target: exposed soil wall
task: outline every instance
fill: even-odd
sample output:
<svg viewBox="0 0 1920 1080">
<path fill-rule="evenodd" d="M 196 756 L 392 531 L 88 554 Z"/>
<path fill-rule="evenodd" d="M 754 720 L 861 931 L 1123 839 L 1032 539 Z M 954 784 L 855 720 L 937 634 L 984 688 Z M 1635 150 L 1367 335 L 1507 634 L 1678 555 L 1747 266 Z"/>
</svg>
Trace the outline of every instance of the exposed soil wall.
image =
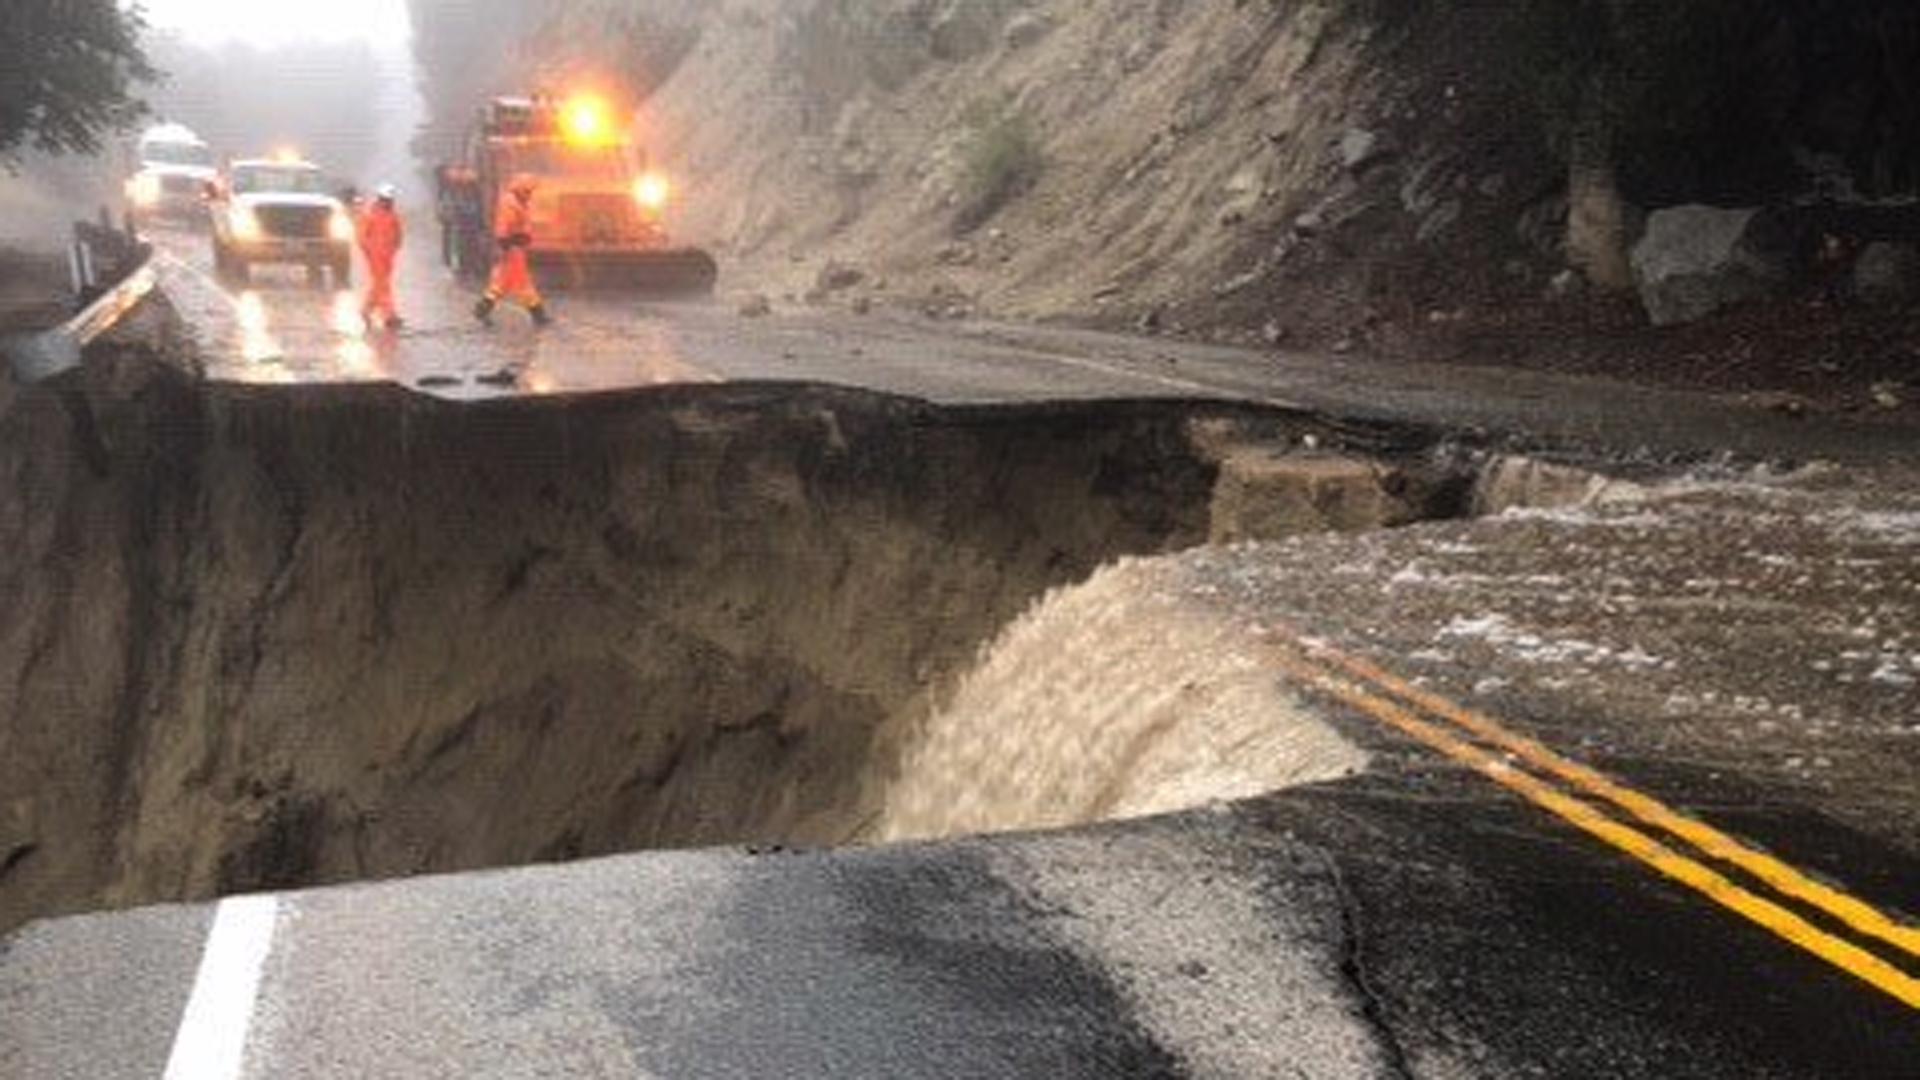
<svg viewBox="0 0 1920 1080">
<path fill-rule="evenodd" d="M 747 842 L 839 842 L 869 826 L 903 732 L 956 678 L 982 643 L 1049 587 L 1083 579 L 1115 557 L 1203 544 L 1214 527 L 1220 461 L 1240 438 L 1284 443 L 1316 425 L 1302 417 L 1122 404 L 955 413 L 825 389 L 733 387 L 465 406 L 429 402 L 392 387 L 273 389 L 199 385 L 134 351 L 97 360 L 69 387 L 0 388 L 0 877 L 0 925 L 75 907 L 550 859 L 652 846 Z"/>
</svg>

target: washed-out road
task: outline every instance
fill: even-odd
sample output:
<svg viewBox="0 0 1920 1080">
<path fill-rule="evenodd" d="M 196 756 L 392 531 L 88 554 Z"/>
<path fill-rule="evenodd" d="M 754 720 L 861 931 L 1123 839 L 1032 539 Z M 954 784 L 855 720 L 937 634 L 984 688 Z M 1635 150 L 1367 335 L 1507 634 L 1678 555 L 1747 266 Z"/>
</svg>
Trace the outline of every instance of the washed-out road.
<svg viewBox="0 0 1920 1080">
<path fill-rule="evenodd" d="M 1221 398 L 1463 430 L 1631 474 L 1465 521 L 1188 551 L 1141 570 L 1144 591 L 1224 627 L 1307 712 L 1365 748 L 1368 767 L 1346 778 L 1164 816 L 1060 830 L 828 851 L 691 851 L 271 895 L 39 922 L 0 944 L 0 1075 L 28 1077 L 545 1076 L 1920 1077 L 1920 496 L 1920 455 L 1909 431 L 1789 419 L 1728 403 L 1579 382 L 1468 371 L 1376 371 L 1354 363 L 1085 333 L 795 309 L 747 319 L 729 302 L 556 295 L 557 327 L 539 332 L 504 313 L 491 331 L 470 321 L 465 291 L 418 258 L 406 270 L 404 332 L 363 334 L 350 299 L 263 272 L 257 288 L 235 296 L 206 279 L 206 254 L 187 235 L 162 244 L 163 288 L 200 340 L 206 378 L 257 383 L 385 380 L 451 400 L 618 392 L 671 383 L 820 381 L 965 407 L 1076 398 Z"/>
</svg>

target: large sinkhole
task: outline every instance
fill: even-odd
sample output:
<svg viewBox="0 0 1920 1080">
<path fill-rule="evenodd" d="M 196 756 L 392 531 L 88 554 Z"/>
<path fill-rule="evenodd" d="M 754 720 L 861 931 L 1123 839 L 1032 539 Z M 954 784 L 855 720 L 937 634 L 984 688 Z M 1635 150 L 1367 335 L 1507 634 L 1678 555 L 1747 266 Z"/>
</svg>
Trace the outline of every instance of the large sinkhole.
<svg viewBox="0 0 1920 1080">
<path fill-rule="evenodd" d="M 200 385 L 154 362 L 121 357 L 64 388 L 0 386 L 0 931 L 41 914 L 229 892 L 552 860 L 655 847 L 746 843 L 831 844 L 961 829 L 1059 823 L 1166 806 L 1140 777 L 1159 776 L 1175 801 L 1219 792 L 1189 766 L 1141 760 L 1136 736 L 1101 742 L 1108 724 L 1206 709 L 1176 672 L 1157 685 L 1149 655 L 1183 630 L 1175 613 L 1129 610 L 1116 561 L 1251 535 L 1324 528 L 1366 528 L 1463 513 L 1474 477 L 1445 461 L 1431 435 L 1223 405 L 1089 404 L 963 410 L 801 387 L 704 387 L 579 399 L 448 405 L 389 387 L 274 389 Z M 972 736 L 1005 743 L 1005 767 L 971 762 L 1013 792 L 1004 808 L 937 789 L 937 745 L 962 730 L 940 719 L 958 696 L 995 728 Z M 1338 746 L 1292 745 L 1300 775 L 1349 767 Z M 1205 693 L 1232 695 L 1267 680 L 1224 678 Z M 1207 655 L 1203 629 L 1192 629 L 1183 655 Z M 1073 602 L 1037 601 L 1088 579 Z"/>
</svg>

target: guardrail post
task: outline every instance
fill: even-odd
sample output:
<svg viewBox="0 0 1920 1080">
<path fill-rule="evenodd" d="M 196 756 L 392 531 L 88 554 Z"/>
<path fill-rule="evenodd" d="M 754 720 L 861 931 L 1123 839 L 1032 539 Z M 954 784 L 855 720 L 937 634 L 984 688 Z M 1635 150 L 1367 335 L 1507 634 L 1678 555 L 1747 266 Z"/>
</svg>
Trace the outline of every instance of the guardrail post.
<svg viewBox="0 0 1920 1080">
<path fill-rule="evenodd" d="M 96 274 L 90 245 L 77 235 L 69 247 L 69 268 L 72 287 L 79 306 L 84 306 L 89 300 L 96 283 Z"/>
</svg>

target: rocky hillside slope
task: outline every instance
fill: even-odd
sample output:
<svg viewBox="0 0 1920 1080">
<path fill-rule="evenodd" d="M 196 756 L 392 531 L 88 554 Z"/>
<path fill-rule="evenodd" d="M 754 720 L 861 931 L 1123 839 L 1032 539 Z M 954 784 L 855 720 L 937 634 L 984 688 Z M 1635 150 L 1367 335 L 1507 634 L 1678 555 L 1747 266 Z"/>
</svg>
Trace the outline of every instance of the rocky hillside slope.
<svg viewBox="0 0 1920 1080">
<path fill-rule="evenodd" d="M 716 6 L 695 47 L 650 103 L 645 126 L 686 180 L 683 232 L 716 245 L 736 284 L 802 300 L 868 294 L 951 314 L 1100 318 L 1195 329 L 1227 326 L 1277 339 L 1330 342 L 1362 333 L 1388 315 L 1454 299 L 1470 281 L 1436 272 L 1493 233 L 1501 250 L 1472 261 L 1524 275 L 1537 271 L 1515 231 L 1473 227 L 1479 217 L 1514 223 L 1551 193 L 1551 162 L 1516 142 L 1490 158 L 1456 135 L 1471 118 L 1484 133 L 1492 103 L 1470 101 L 1468 80 L 1447 78 L 1444 47 L 1413 53 L 1381 40 L 1347 3 L 986 2 L 796 3 L 739 0 Z"/>
</svg>

